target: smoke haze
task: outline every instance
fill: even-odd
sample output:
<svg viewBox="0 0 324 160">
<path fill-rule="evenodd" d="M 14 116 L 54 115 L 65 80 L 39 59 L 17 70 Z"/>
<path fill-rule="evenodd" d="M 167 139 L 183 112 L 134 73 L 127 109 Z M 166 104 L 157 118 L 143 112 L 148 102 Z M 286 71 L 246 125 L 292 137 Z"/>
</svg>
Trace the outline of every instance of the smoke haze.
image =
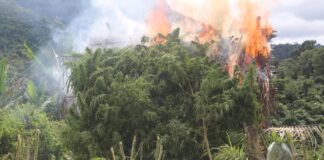
<svg viewBox="0 0 324 160">
<path fill-rule="evenodd" d="M 121 3 L 120 1 L 114 0 L 89 0 L 87 3 L 88 7 L 83 10 L 79 16 L 78 16 L 67 26 L 66 31 L 72 38 L 68 38 L 73 41 L 72 42 L 73 49 L 77 51 L 83 51 L 86 47 L 96 45 L 98 46 L 125 45 L 139 42 L 140 38 L 145 34 L 145 22 L 147 15 L 149 11 L 154 5 L 154 1 L 144 0 L 132 1 L 134 0 L 125 0 Z M 60 38 L 55 38 L 59 41 L 67 37 L 65 34 L 63 35 L 59 35 Z"/>
</svg>

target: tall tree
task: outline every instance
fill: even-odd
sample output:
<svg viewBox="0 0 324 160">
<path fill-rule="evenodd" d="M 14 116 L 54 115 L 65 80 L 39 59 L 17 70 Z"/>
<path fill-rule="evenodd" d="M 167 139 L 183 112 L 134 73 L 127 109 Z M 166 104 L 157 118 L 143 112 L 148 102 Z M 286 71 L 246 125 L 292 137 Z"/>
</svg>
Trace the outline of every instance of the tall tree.
<svg viewBox="0 0 324 160">
<path fill-rule="evenodd" d="M 246 147 L 247 157 L 251 160 L 258 160 L 263 158 L 263 152 L 260 139 L 258 135 L 259 131 L 260 133 L 259 126 L 261 118 L 261 105 L 259 99 L 258 100 L 259 94 L 259 87 L 256 80 L 256 70 L 254 65 L 250 65 L 246 74 L 243 81 L 243 85 L 234 93 L 234 98 L 235 104 L 237 108 L 236 112 L 240 113 L 237 118 L 243 123 L 246 136 Z"/>
</svg>

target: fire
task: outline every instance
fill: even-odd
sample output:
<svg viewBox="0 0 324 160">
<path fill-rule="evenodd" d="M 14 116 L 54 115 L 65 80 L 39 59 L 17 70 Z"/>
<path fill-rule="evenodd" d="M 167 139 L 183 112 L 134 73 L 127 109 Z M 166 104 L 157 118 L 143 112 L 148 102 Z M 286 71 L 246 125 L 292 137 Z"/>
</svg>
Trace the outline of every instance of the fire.
<svg viewBox="0 0 324 160">
<path fill-rule="evenodd" d="M 206 54 L 209 58 L 213 59 L 217 58 L 224 67 L 230 77 L 236 77 L 243 83 L 243 77 L 248 65 L 252 62 L 256 62 L 257 66 L 258 82 L 260 86 L 260 95 L 263 106 L 262 111 L 264 115 L 270 115 L 271 102 L 270 83 L 270 48 L 269 41 L 272 35 L 272 29 L 267 20 L 268 14 L 266 9 L 267 3 L 274 0 L 210 0 L 158 0 L 158 7 L 150 13 L 148 20 L 149 34 L 154 36 L 158 34 L 159 36 L 153 38 L 154 44 L 163 44 L 167 40 L 161 35 L 167 35 L 173 28 L 181 28 L 180 36 L 183 41 L 189 42 L 198 40 L 198 42 L 203 43 L 209 42 L 209 48 Z M 234 72 L 237 66 L 240 72 Z M 167 4 L 169 10 L 167 11 Z"/>
<path fill-rule="evenodd" d="M 171 23 L 167 15 L 167 6 L 165 1 L 163 0 L 158 0 L 158 4 L 151 12 L 148 17 L 147 22 L 148 30 L 148 34 L 151 36 L 155 36 L 158 34 L 166 35 L 171 32 Z"/>
<path fill-rule="evenodd" d="M 207 54 L 208 57 L 225 57 L 225 68 L 232 77 L 236 65 L 243 71 L 245 66 L 255 60 L 259 65 L 265 61 L 270 57 L 270 53 L 269 40 L 272 34 L 272 28 L 267 21 L 268 13 L 265 7 L 267 2 L 272 0 L 265 1 L 251 0 L 202 0 L 198 1 L 194 0 L 157 0 L 157 7 L 149 14 L 147 23 L 149 36 L 155 36 L 159 34 L 166 35 L 176 28 L 180 28 L 181 32 L 180 35 L 184 41 L 190 42 L 198 39 L 200 43 L 211 42 L 213 43 Z M 157 44 L 165 43 L 165 38 L 156 37 L 152 40 Z"/>
<path fill-rule="evenodd" d="M 198 39 L 201 40 L 199 41 L 203 43 L 213 40 L 213 39 L 217 33 L 217 30 L 211 26 L 209 24 L 208 26 L 204 24 L 202 24 L 202 29 L 198 34 Z"/>
<path fill-rule="evenodd" d="M 250 57 L 254 59 L 258 56 L 262 56 L 266 58 L 268 58 L 270 53 L 270 48 L 268 43 L 269 39 L 268 39 L 271 34 L 272 34 L 272 30 L 271 26 L 266 25 L 267 23 L 266 21 L 262 19 L 262 17 L 257 14 L 258 7 L 257 7 L 256 3 L 254 3 L 250 0 L 243 0 L 239 3 L 241 10 L 241 16 L 242 14 L 241 24 L 243 31 L 245 35 L 245 53 L 249 55 Z"/>
</svg>

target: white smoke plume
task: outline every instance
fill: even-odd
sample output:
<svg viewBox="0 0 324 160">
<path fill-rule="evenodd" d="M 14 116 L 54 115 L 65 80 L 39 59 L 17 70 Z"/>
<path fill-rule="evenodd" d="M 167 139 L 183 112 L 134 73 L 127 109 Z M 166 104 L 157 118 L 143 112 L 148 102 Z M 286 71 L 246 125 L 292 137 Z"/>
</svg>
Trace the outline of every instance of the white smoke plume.
<svg viewBox="0 0 324 160">
<path fill-rule="evenodd" d="M 64 32 L 54 36 L 55 41 L 69 41 L 70 45 L 72 46 L 72 50 L 77 51 L 83 51 L 86 47 L 101 46 L 99 47 L 115 46 L 119 46 L 138 43 L 140 39 L 145 33 L 145 21 L 149 12 L 155 4 L 155 0 L 125 0 L 121 1 L 115 0 L 89 0 L 87 3 L 87 7 L 82 11 L 80 15 L 76 18 L 69 24 Z"/>
<path fill-rule="evenodd" d="M 83 2 L 85 7 L 78 17 L 72 20 L 65 30 L 64 32 L 60 31 L 53 35 L 55 41 L 58 43 L 64 42 L 64 45 L 69 44 L 72 50 L 82 52 L 87 47 L 103 47 L 122 46 L 139 43 L 142 36 L 147 34 L 147 26 L 146 22 L 150 13 L 159 2 L 158 0 L 121 0 L 123 1 L 115 0 L 87 0 Z M 186 15 L 188 11 L 180 9 L 187 9 L 193 6 L 202 9 L 201 11 L 205 10 L 206 6 L 210 0 L 166 0 L 168 7 L 169 7 L 176 12 Z M 226 18 L 228 7 L 226 2 L 232 2 L 225 0 L 221 0 L 222 4 L 210 9 L 215 9 L 224 8 L 217 13 L 223 17 Z M 206 16 L 200 12 L 198 13 L 192 13 L 193 15 L 188 14 L 194 18 L 201 19 L 201 16 Z M 223 23 L 223 19 L 215 19 L 215 24 Z M 211 19 L 209 16 L 205 20 L 207 21 Z"/>
</svg>

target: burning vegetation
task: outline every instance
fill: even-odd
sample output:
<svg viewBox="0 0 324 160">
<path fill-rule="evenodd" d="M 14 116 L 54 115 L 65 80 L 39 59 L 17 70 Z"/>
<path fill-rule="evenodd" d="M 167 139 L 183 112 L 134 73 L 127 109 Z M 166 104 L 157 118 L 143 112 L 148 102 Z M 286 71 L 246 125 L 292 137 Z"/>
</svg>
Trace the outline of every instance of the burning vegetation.
<svg viewBox="0 0 324 160">
<path fill-rule="evenodd" d="M 269 127 L 268 121 L 272 108 L 272 96 L 270 82 L 270 55 L 271 51 L 269 42 L 273 36 L 273 30 L 267 19 L 268 12 L 261 2 L 252 0 L 243 0 L 234 2 L 229 0 L 225 0 L 217 1 L 217 5 L 214 0 L 206 0 L 197 6 L 197 4 L 192 4 L 179 0 L 167 3 L 165 0 L 160 0 L 157 4 L 158 10 L 154 10 L 149 16 L 150 18 L 147 24 L 150 31 L 155 31 L 155 33 L 150 32 L 151 36 L 158 35 L 153 38 L 152 45 L 164 43 L 161 39 L 162 35 L 167 36 L 167 32 L 175 28 L 183 29 L 180 33 L 180 37 L 185 41 L 198 41 L 198 43 L 208 44 L 209 48 L 208 52 L 206 53 L 209 58 L 216 59 L 220 59 L 223 66 L 230 77 L 234 76 L 235 68 L 238 67 L 240 72 L 237 78 L 242 80 L 242 75 L 245 75 L 248 67 L 252 62 L 256 63 L 257 69 L 257 79 L 259 86 L 260 92 L 258 96 L 262 106 L 261 111 L 266 120 L 257 125 L 263 128 Z M 258 135 L 256 133 L 258 129 L 253 126 L 245 126 L 245 131 L 247 135 L 247 153 L 250 155 L 248 159 L 259 159 L 263 153 L 256 150 L 261 148 Z"/>
<path fill-rule="evenodd" d="M 260 68 L 260 71 L 264 70 L 265 65 L 264 64 L 270 57 L 270 48 L 269 41 L 272 35 L 272 28 L 267 19 L 267 11 L 258 7 L 262 6 L 259 2 L 252 0 L 245 0 L 234 3 L 228 0 L 217 1 L 217 5 L 213 0 L 206 0 L 201 3 L 193 3 L 176 0 L 171 2 L 163 0 L 159 0 L 154 9 L 150 14 L 147 21 L 148 33 L 149 36 L 154 37 L 151 44 L 157 44 L 164 43 L 162 34 L 165 36 L 177 27 L 181 29 L 180 37 L 186 42 L 197 41 L 201 43 L 207 43 L 211 44 L 208 54 L 209 57 L 225 57 L 225 67 L 229 74 L 229 75 L 233 76 L 235 66 L 240 66 L 242 70 L 245 70 L 243 63 L 245 64 L 249 64 L 254 60 Z"/>
<path fill-rule="evenodd" d="M 191 1 L 176 0 L 174 1 L 158 0 L 153 11 L 149 14 L 147 24 L 149 36 L 153 37 L 150 45 L 161 44 L 166 41 L 165 37 L 175 28 L 181 28 L 180 36 L 184 42 L 196 41 L 209 44 L 209 49 L 206 55 L 213 59 L 218 58 L 224 60 L 223 67 L 232 78 L 236 65 L 242 73 L 246 71 L 248 65 L 255 61 L 257 66 L 258 80 L 260 84 L 261 92 L 260 98 L 262 99 L 264 106 L 264 113 L 269 116 L 270 112 L 270 53 L 271 51 L 269 42 L 273 36 L 273 30 L 267 19 L 269 13 L 265 7 L 266 4 L 253 0 L 244 0 L 235 2 L 228 0 L 221 0 L 216 2 L 212 0 L 205 0 L 200 3 Z"/>
<path fill-rule="evenodd" d="M 4 58 L 0 56 L 0 102 L 3 106 L 0 110 L 0 159 L 32 160 L 43 159 L 154 159 L 158 160 L 175 159 L 219 160 L 228 159 L 247 159 L 252 160 L 271 159 L 277 150 L 284 146 L 286 157 L 279 160 L 300 159 L 309 159 L 311 154 L 313 159 L 323 159 L 324 151 L 323 108 L 324 100 L 324 72 L 323 68 L 324 50 L 313 41 L 304 42 L 294 53 L 292 58 L 274 63 L 269 43 L 274 36 L 272 26 L 268 21 L 269 13 L 267 9 L 270 2 L 255 0 L 156 0 L 154 4 L 143 4 L 152 0 L 125 1 L 121 2 L 113 0 L 89 0 L 84 13 L 65 28 L 54 37 L 53 43 L 39 44 L 34 41 L 26 41 L 23 46 L 19 46 L 22 36 L 10 36 L 18 40 L 16 44 L 5 45 L 12 42 L 10 38 L 1 36 L 18 34 L 20 29 L 17 18 L 8 23 L 4 19 L 16 16 L 2 16 L 6 11 L 0 10 L 0 21 L 5 22 L 1 26 L 15 28 L 0 35 L 0 39 L 5 42 L 0 53 L 6 52 Z M 27 28 L 25 32 L 28 39 L 44 41 Z M 67 33 L 73 34 L 73 47 L 69 48 L 63 39 L 69 39 Z M 0 1 L 0 7 L 8 5 L 16 0 Z M 69 51 L 83 50 L 87 45 L 84 54 L 74 54 Z M 277 114 L 272 113 L 275 105 Z M 299 142 L 290 142 L 291 138 Z M 144 35 L 139 43 L 138 38 Z M 60 0 L 54 0 L 58 5 Z"/>
</svg>

